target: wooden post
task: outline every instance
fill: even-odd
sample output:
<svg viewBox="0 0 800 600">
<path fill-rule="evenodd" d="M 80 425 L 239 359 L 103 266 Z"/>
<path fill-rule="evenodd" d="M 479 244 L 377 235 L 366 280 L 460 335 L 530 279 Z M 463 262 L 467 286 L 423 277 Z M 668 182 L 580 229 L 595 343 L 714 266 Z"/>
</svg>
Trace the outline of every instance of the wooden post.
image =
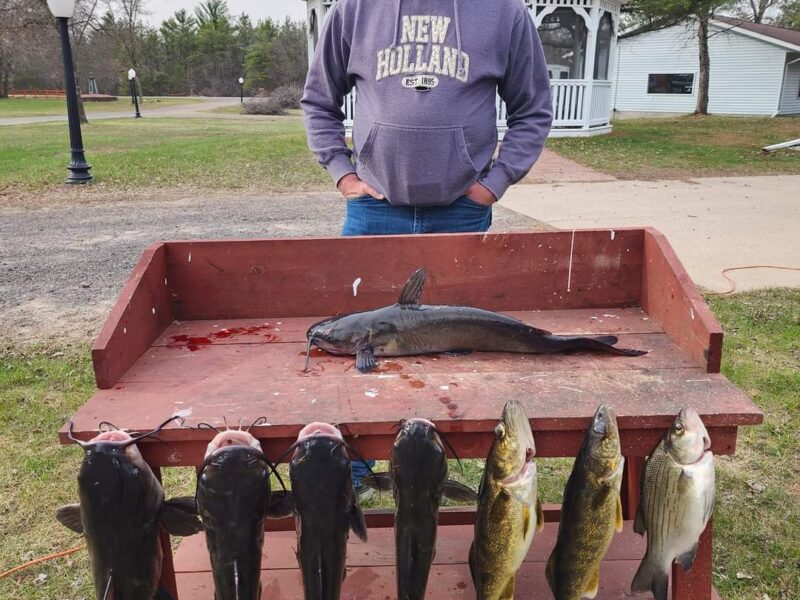
<svg viewBox="0 0 800 600">
<path fill-rule="evenodd" d="M 170 536 L 167 531 L 162 528 L 160 530 L 160 538 L 163 555 L 161 574 L 159 584 L 162 587 L 176 600 L 178 600 L 176 576 L 175 575 Z M 157 466 L 150 465 L 153 472 L 159 482 L 162 482 L 161 468 Z"/>
<path fill-rule="evenodd" d="M 672 576 L 672 600 L 712 600 L 712 520 L 708 524 L 700 538 L 697 553 L 691 570 L 687 573 L 677 563 L 673 563 Z"/>
<path fill-rule="evenodd" d="M 641 456 L 629 456 L 625 458 L 625 463 L 623 471 L 623 480 L 621 490 L 621 497 L 623 512 L 623 519 L 632 521 L 637 511 L 640 498 L 640 481 L 645 462 L 645 457 Z"/>
</svg>

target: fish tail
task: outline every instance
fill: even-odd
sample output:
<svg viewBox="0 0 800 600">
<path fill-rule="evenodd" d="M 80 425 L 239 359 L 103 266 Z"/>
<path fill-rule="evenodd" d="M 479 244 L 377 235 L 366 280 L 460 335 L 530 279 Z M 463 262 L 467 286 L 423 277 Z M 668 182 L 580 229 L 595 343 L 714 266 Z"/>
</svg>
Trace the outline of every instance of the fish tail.
<svg viewBox="0 0 800 600">
<path fill-rule="evenodd" d="M 627 356 L 640 356 L 648 353 L 646 351 L 634 349 L 620 348 L 614 346 L 619 339 L 615 336 L 597 336 L 593 337 L 581 336 L 554 336 L 554 338 L 559 340 L 560 351 L 579 350 L 588 350 Z"/>
<path fill-rule="evenodd" d="M 646 555 L 640 565 L 632 582 L 631 589 L 632 593 L 652 591 L 655 600 L 667 600 L 668 586 L 669 575 L 653 562 Z"/>
</svg>

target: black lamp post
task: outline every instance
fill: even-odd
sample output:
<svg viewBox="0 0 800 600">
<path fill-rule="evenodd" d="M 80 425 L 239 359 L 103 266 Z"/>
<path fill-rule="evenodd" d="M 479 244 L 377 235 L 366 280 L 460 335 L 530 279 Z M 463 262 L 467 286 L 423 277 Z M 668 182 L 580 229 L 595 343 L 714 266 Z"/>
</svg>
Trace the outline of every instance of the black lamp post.
<svg viewBox="0 0 800 600">
<path fill-rule="evenodd" d="M 136 72 L 132 67 L 128 72 L 128 76 L 130 84 L 132 98 L 135 106 L 135 118 L 141 118 L 138 101 L 138 97 L 135 80 L 136 78 Z"/>
<path fill-rule="evenodd" d="M 71 160 L 67 168 L 69 172 L 67 183 L 83 184 L 92 180 L 92 176 L 89 174 L 90 166 L 85 160 L 78 109 L 78 102 L 71 48 L 69 37 L 68 20 L 73 16 L 75 5 L 75 0 L 47 0 L 49 8 L 57 20 L 62 44 L 62 50 L 65 74 L 65 84 L 71 152 Z"/>
<path fill-rule="evenodd" d="M 243 85 L 244 81 L 243 77 L 239 77 L 238 81 L 240 86 L 240 103 L 243 103 Z"/>
</svg>

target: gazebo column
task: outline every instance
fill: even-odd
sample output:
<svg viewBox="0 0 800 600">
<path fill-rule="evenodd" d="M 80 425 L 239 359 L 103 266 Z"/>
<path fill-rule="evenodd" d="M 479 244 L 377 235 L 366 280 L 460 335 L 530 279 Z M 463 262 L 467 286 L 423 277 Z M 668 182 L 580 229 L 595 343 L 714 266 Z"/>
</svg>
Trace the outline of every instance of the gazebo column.
<svg viewBox="0 0 800 600">
<path fill-rule="evenodd" d="M 584 62 L 583 77 L 586 86 L 583 101 L 583 107 L 582 116 L 583 120 L 582 129 L 587 130 L 590 128 L 594 83 L 594 70 L 597 41 L 597 34 L 599 27 L 601 11 L 597 5 L 591 7 L 588 11 L 583 8 L 575 7 L 576 12 L 584 18 L 587 28 L 586 54 Z"/>
</svg>

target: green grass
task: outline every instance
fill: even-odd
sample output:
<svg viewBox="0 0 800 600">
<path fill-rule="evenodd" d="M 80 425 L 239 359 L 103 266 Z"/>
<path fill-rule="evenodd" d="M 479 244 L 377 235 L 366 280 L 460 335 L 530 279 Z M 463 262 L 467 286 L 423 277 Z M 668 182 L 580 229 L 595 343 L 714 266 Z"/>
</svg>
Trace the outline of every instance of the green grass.
<svg viewBox="0 0 800 600">
<path fill-rule="evenodd" d="M 190 186 L 212 190 L 254 188 L 275 191 L 329 189 L 330 180 L 307 148 L 306 136 L 300 118 L 291 116 L 246 120 L 220 118 L 176 119 L 169 118 L 95 121 L 83 128 L 84 147 L 96 183 L 115 188 Z M 64 123 L 0 126 L 0 190 L 33 191 L 61 185 L 69 157 L 68 131 Z"/>
<path fill-rule="evenodd" d="M 0 118 L 62 115 L 66 114 L 66 100 L 62 98 L 0 98 Z M 133 114 L 133 106 L 129 97 L 121 96 L 117 101 L 103 102 L 84 102 L 84 106 L 88 116 L 94 113 L 119 112 L 129 112 Z M 149 108 L 183 105 L 200 102 L 195 98 L 177 98 L 143 97 L 140 106 L 143 113 Z"/>
<path fill-rule="evenodd" d="M 658 119 L 614 120 L 612 134 L 586 138 L 565 138 L 548 140 L 548 147 L 583 164 L 623 179 L 666 179 L 702 176 L 787 174 L 800 174 L 800 153 L 784 150 L 763 156 L 760 151 L 763 146 L 797 138 L 800 133 L 800 117 L 760 118 L 728 117 L 689 117 Z"/>
<path fill-rule="evenodd" d="M 718 459 L 718 501 L 715 516 L 714 581 L 724 600 L 789 600 L 797 597 L 800 583 L 800 426 L 800 290 L 771 290 L 709 300 L 725 329 L 726 341 L 723 371 L 732 381 L 746 391 L 765 412 L 765 425 L 741 429 L 737 455 Z M 0 519 L 3 542 L 0 546 L 0 572 L 33 558 L 77 545 L 82 540 L 56 523 L 52 514 L 59 505 L 75 501 L 75 478 L 82 454 L 77 448 L 59 446 L 55 432 L 94 390 L 88 345 L 71 348 L 7 353 L 0 355 Z M 82 551 L 70 557 L 54 560 L 0 581 L 0 598 L 39 599 L 83 598 L 92 596 L 87 555 Z M 545 502 L 559 502 L 571 459 L 539 460 L 541 497 Z M 192 469 L 168 469 L 164 482 L 169 496 L 185 493 L 193 487 Z M 476 487 L 484 461 L 464 461 L 464 475 L 452 464 L 451 475 Z M 368 506 L 391 506 L 391 498 L 386 494 L 369 501 Z M 741 573 L 753 579 L 736 578 Z"/>
</svg>

